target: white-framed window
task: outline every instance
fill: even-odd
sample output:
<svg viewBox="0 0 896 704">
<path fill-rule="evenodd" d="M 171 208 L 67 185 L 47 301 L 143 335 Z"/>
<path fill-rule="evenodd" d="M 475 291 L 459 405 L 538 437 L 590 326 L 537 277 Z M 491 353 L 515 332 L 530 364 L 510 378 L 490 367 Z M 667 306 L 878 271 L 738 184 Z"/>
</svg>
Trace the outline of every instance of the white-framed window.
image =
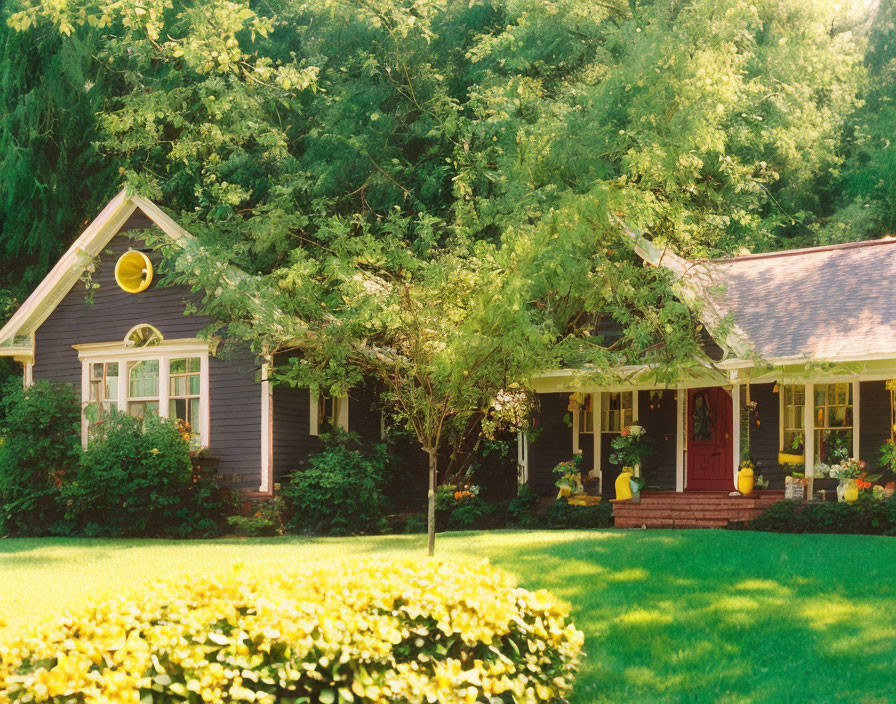
<svg viewBox="0 0 896 704">
<path fill-rule="evenodd" d="M 594 394 L 588 393 L 577 393 L 575 399 L 578 406 L 578 429 L 580 434 L 592 434 L 594 431 L 594 410 L 593 406 L 594 398 Z"/>
<path fill-rule="evenodd" d="M 128 383 L 127 394 L 127 412 L 139 418 L 144 419 L 150 414 L 159 415 L 160 405 L 159 383 L 160 379 L 160 359 L 147 359 L 143 360 L 126 362 Z"/>
<path fill-rule="evenodd" d="M 88 401 L 96 405 L 96 420 L 90 424 L 89 431 L 111 414 L 118 411 L 119 364 L 115 362 L 94 362 L 89 364 L 89 386 Z"/>
<path fill-rule="evenodd" d="M 814 384 L 815 438 L 815 459 L 826 464 L 835 464 L 853 456 L 853 384 L 848 382 L 838 383 Z"/>
<path fill-rule="evenodd" d="M 309 426 L 309 434 L 315 437 L 327 432 L 329 428 L 339 427 L 348 431 L 348 417 L 349 405 L 347 395 L 331 396 L 310 388 L 309 393 L 310 421 Z"/>
<path fill-rule="evenodd" d="M 190 431 L 192 447 L 208 446 L 210 442 L 208 358 L 209 346 L 206 341 L 194 339 L 165 340 L 156 329 L 147 324 L 132 328 L 121 342 L 74 345 L 82 365 L 82 400 L 85 407 L 94 403 L 98 418 L 113 411 L 122 410 L 143 419 L 152 414 L 177 421 Z M 94 416 L 85 412 L 82 419 L 82 443 L 86 446 L 91 433 L 91 425 L 87 415 Z"/>
<path fill-rule="evenodd" d="M 804 424 L 805 386 L 800 384 L 785 384 L 780 387 L 781 399 L 781 452 L 793 454 L 799 454 L 803 452 L 804 444 Z"/>
<path fill-rule="evenodd" d="M 201 426 L 201 357 L 185 357 L 171 360 L 169 366 L 169 418 L 176 419 L 185 432 L 189 432 L 193 444 L 199 443 L 199 434 Z"/>
<path fill-rule="evenodd" d="M 634 412 L 634 392 L 602 392 L 601 407 L 601 418 L 600 429 L 602 433 L 619 433 L 623 429 L 633 424 Z"/>
</svg>

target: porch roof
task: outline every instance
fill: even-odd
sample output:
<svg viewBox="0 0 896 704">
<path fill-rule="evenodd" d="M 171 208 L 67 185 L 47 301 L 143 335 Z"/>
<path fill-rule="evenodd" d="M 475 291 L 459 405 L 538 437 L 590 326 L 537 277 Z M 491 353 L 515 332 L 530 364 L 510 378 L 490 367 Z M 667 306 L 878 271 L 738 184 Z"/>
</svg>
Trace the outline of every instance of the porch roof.
<svg viewBox="0 0 896 704">
<path fill-rule="evenodd" d="M 810 360 L 827 361 L 896 358 L 896 237 L 877 240 L 712 260 L 701 262 L 716 286 L 710 293 L 730 313 L 755 354 L 767 362 L 777 363 Z"/>
</svg>

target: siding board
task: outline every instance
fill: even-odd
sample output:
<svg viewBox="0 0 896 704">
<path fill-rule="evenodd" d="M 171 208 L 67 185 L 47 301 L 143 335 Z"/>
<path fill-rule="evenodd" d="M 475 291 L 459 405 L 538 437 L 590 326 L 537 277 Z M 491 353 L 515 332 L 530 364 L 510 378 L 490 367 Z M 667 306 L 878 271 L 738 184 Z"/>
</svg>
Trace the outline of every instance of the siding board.
<svg viewBox="0 0 896 704">
<path fill-rule="evenodd" d="M 563 419 L 567 412 L 569 393 L 538 394 L 539 406 L 536 418 L 536 426 L 540 431 L 537 436 L 529 445 L 529 484 L 539 495 L 548 496 L 556 494 L 555 481 L 552 470 L 559 462 L 572 460 L 572 428 L 565 423 Z"/>
<path fill-rule="evenodd" d="M 650 408 L 650 391 L 643 390 L 638 392 L 639 418 L 635 421 L 645 428 L 647 437 L 651 439 L 651 447 L 653 451 L 645 460 L 642 472 L 648 486 L 669 490 L 676 490 L 676 421 L 677 403 L 675 397 L 676 392 L 671 390 L 662 391 L 659 401 L 654 403 L 654 408 Z M 607 484 L 608 490 L 613 485 Z"/>
</svg>

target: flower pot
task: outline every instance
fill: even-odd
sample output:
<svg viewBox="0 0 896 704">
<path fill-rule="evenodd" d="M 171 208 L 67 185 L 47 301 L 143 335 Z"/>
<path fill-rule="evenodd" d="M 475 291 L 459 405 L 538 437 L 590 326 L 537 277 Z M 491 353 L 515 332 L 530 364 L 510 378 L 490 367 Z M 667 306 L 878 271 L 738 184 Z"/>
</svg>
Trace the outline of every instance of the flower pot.
<svg viewBox="0 0 896 704">
<path fill-rule="evenodd" d="M 754 488 L 754 470 L 749 467 L 742 467 L 738 473 L 738 482 L 737 480 L 738 491 L 743 495 L 748 495 L 752 493 Z"/>
<path fill-rule="evenodd" d="M 627 500 L 631 500 L 633 497 L 632 487 L 633 483 L 631 480 L 632 475 L 630 471 L 625 470 L 620 473 L 615 482 L 616 501 Z"/>
<path fill-rule="evenodd" d="M 859 494 L 859 490 L 855 480 L 853 479 L 844 479 L 841 483 L 837 491 L 839 500 L 848 503 L 854 503 L 858 498 Z"/>
</svg>

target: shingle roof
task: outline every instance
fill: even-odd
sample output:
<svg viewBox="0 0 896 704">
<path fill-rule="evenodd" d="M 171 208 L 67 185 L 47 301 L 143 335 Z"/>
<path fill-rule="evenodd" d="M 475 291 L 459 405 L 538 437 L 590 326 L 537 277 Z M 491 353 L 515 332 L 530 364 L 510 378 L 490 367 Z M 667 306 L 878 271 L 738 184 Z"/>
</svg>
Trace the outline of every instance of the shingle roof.
<svg viewBox="0 0 896 704">
<path fill-rule="evenodd" d="M 896 239 L 886 239 L 713 260 L 702 262 L 717 287 L 707 292 L 720 308 L 726 309 L 745 336 L 753 351 L 766 361 L 793 360 L 838 360 L 896 356 Z"/>
</svg>

